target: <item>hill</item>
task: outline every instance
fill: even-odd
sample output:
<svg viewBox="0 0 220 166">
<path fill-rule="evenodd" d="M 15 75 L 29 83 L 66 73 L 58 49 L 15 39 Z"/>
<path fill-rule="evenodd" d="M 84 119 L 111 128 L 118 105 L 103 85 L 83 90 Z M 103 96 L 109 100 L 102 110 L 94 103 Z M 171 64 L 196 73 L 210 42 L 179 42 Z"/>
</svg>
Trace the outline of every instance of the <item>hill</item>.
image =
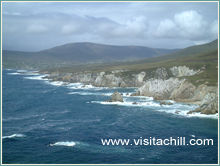
<svg viewBox="0 0 220 166">
<path fill-rule="evenodd" d="M 118 46 L 99 44 L 84 42 L 86 43 L 73 43 L 67 44 L 44 50 L 37 52 L 24 52 L 5 50 L 3 52 L 3 65 L 6 67 L 18 68 L 21 67 L 25 68 L 29 66 L 37 68 L 38 67 L 42 68 L 55 67 L 67 66 L 75 64 L 81 64 L 110 62 L 129 61 L 144 59 L 152 57 L 156 57 L 171 53 L 179 50 L 176 49 L 166 49 L 152 48 L 140 46 Z"/>
<path fill-rule="evenodd" d="M 154 70 L 158 68 L 163 67 L 167 69 L 174 66 L 187 66 L 193 69 L 198 69 L 205 68 L 204 72 L 200 74 L 185 78 L 196 85 L 204 83 L 211 85 L 216 86 L 218 82 L 218 39 L 209 43 L 201 45 L 192 46 L 164 56 L 154 57 L 139 61 L 127 62 L 107 63 L 97 64 L 83 65 L 79 65 L 68 67 L 63 67 L 49 70 L 49 72 L 58 71 L 61 73 L 85 71 L 99 72 L 103 71 L 107 72 L 115 70 L 126 70 L 126 72 L 123 72 L 124 77 L 129 77 L 133 74 L 137 74 L 143 71 L 147 73 L 146 75 L 150 76 Z"/>
</svg>

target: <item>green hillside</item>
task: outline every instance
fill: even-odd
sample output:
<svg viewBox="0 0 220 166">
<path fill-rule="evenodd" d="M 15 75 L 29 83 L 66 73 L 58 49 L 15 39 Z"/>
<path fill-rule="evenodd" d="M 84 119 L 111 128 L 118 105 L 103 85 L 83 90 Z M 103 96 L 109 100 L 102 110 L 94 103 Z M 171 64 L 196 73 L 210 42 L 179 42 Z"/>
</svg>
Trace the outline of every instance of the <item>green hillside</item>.
<svg viewBox="0 0 220 166">
<path fill-rule="evenodd" d="M 176 49 L 163 49 L 153 48 L 138 46 L 117 46 L 100 44 L 90 43 L 72 43 L 63 45 L 49 49 L 36 52 L 25 52 L 13 51 L 3 50 L 3 66 L 10 68 L 53 68 L 76 65 L 77 64 L 84 64 L 112 62 L 116 62 L 140 60 L 152 57 L 156 57 L 177 51 Z"/>
<path fill-rule="evenodd" d="M 187 66 L 194 69 L 201 69 L 202 67 L 205 71 L 197 75 L 186 78 L 196 85 L 204 83 L 210 85 L 216 86 L 218 82 L 218 40 L 214 41 L 206 44 L 189 47 L 172 54 L 153 58 L 149 58 L 145 60 L 139 61 L 129 62 L 119 63 L 121 62 L 115 63 L 109 63 L 95 64 L 83 66 L 75 66 L 52 69 L 50 71 L 68 72 L 91 71 L 95 72 L 106 71 L 106 72 L 114 70 L 129 70 L 122 73 L 128 77 L 133 74 L 138 72 L 145 71 L 149 76 L 153 70 L 160 67 L 169 68 L 175 66 Z"/>
</svg>

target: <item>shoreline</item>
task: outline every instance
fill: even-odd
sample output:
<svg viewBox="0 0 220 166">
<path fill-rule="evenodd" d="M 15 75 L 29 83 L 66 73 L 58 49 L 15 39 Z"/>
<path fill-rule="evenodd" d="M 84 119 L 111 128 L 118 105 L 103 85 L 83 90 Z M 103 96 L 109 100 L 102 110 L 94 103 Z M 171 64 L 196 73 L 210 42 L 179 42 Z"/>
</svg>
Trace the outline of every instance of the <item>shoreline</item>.
<svg viewBox="0 0 220 166">
<path fill-rule="evenodd" d="M 17 72 L 11 73 L 7 73 L 10 75 L 26 75 L 28 76 L 24 78 L 36 80 L 41 80 L 45 81 L 50 84 L 56 86 L 66 86 L 73 90 L 75 89 L 92 90 L 98 91 L 103 90 L 109 90 L 116 89 L 113 91 L 117 91 L 117 89 L 123 89 L 121 88 L 127 89 L 125 88 L 136 90 L 139 88 L 137 87 L 101 87 L 95 86 L 91 84 L 77 83 L 70 82 L 58 81 L 52 79 L 48 79 L 48 76 L 51 74 L 45 74 L 38 71 L 18 70 L 13 70 Z M 158 102 L 158 104 L 163 105 L 166 107 L 167 104 L 161 104 L 161 102 L 166 101 L 170 102 L 169 101 L 180 104 L 182 103 L 188 105 L 197 105 L 198 107 L 198 104 L 192 101 L 193 102 L 187 101 L 178 101 L 166 99 L 161 100 L 157 100 L 152 97 L 146 96 L 132 96 L 132 93 L 128 94 L 127 92 L 127 94 L 123 94 L 123 97 L 145 98 L 151 98 L 156 102 Z M 218 119 L 218 113 L 209 115 L 198 113 L 200 112 L 196 112 L 189 115 L 187 116 L 190 117 L 204 117 Z M 131 103 L 109 103 L 105 103 L 105 101 L 102 101 L 99 103 L 104 104 L 111 104 L 122 105 L 126 106 L 126 104 L 130 106 L 143 106 Z M 175 114 L 178 115 L 180 111 L 176 111 Z M 190 111 L 192 112 L 194 110 L 190 110 L 189 113 Z M 107 95 L 110 96 L 110 94 Z"/>
</svg>

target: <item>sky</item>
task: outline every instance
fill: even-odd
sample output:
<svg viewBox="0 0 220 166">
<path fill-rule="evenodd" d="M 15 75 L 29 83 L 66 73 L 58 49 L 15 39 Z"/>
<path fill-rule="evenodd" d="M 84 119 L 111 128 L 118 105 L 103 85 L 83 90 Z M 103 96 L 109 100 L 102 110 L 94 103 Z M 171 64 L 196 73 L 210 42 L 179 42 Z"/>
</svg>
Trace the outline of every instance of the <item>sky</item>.
<svg viewBox="0 0 220 166">
<path fill-rule="evenodd" d="M 218 2 L 3 2 L 2 9 L 2 30 L 3 50 L 33 51 L 38 51 L 67 43 L 84 42 L 89 42 L 116 45 L 136 45 L 157 48 L 184 48 L 193 45 L 203 44 L 214 40 L 218 38 Z"/>
</svg>

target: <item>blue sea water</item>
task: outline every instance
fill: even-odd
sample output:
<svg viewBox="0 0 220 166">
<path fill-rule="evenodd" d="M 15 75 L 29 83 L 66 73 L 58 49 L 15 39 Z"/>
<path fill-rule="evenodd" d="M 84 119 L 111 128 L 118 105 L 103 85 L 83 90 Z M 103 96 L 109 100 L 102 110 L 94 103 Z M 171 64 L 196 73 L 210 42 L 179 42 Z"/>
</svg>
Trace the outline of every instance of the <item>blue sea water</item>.
<svg viewBox="0 0 220 166">
<path fill-rule="evenodd" d="M 162 106 L 151 98 L 128 97 L 130 93 L 136 90 L 133 88 L 116 89 L 102 88 L 96 88 L 89 86 L 84 87 L 80 84 L 65 84 L 58 82 L 51 82 L 44 80 L 36 73 L 30 73 L 25 71 L 3 70 L 2 123 L 2 146 L 2 160 L 4 164 L 92 164 L 124 164 L 128 163 L 133 164 L 195 164 L 213 164 L 218 162 L 218 119 L 212 116 L 202 116 L 200 115 L 190 116 L 185 113 L 197 106 L 178 103 L 167 106 Z M 152 137 L 159 138 L 179 137 L 194 138 L 210 138 L 214 140 L 214 145 L 210 146 L 104 146 L 100 143 L 102 138 L 116 138 L 137 139 L 141 137 L 146 138 Z M 105 102 L 115 90 L 124 94 L 125 103 L 114 103 L 110 104 Z M 136 101 L 138 104 L 131 104 Z"/>
</svg>

